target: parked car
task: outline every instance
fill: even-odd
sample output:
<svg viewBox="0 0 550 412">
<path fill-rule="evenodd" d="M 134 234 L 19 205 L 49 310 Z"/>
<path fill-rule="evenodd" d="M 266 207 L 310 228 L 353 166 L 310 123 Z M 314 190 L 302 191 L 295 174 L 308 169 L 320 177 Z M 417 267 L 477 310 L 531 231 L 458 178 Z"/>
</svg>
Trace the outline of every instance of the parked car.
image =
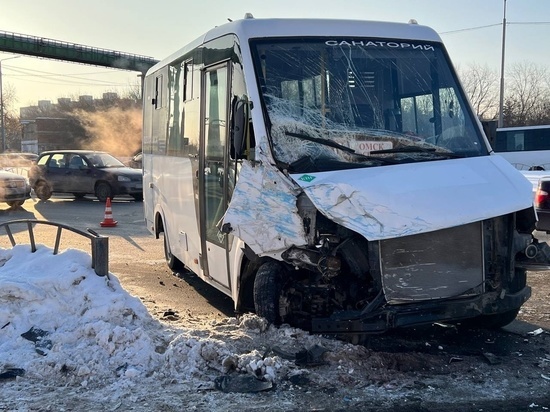
<svg viewBox="0 0 550 412">
<path fill-rule="evenodd" d="M 78 198 L 93 193 L 101 202 L 119 195 L 130 195 L 137 200 L 143 200 L 142 187 L 142 172 L 128 167 L 109 153 L 97 151 L 75 150 L 56 150 L 41 153 L 36 163 L 29 172 L 30 183 L 39 199 L 46 200 L 50 198 L 53 193 L 70 193 Z"/>
<path fill-rule="evenodd" d="M 3 170 L 0 170 L 0 202 L 4 202 L 13 208 L 23 205 L 26 199 L 30 198 L 31 187 L 28 181 L 25 177 L 18 174 Z"/>
<path fill-rule="evenodd" d="M 38 156 L 37 154 L 31 153 L 9 152 L 0 153 L 0 167 L 6 168 L 7 167 L 29 167 L 37 160 Z"/>
<path fill-rule="evenodd" d="M 132 168 L 141 169 L 142 167 L 142 160 L 143 154 L 140 150 L 139 152 L 133 155 L 131 159 L 124 163 L 128 166 Z"/>
<path fill-rule="evenodd" d="M 539 179 L 536 191 L 535 196 L 534 202 L 538 218 L 536 225 L 536 229 L 540 231 L 544 231 L 550 234 L 550 176 L 544 176 Z"/>
</svg>

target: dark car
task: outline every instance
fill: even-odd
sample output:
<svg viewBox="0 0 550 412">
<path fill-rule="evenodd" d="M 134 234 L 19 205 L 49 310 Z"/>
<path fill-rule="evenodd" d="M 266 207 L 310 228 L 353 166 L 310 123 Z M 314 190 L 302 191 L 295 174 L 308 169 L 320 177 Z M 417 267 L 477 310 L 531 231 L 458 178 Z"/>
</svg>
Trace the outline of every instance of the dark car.
<svg viewBox="0 0 550 412">
<path fill-rule="evenodd" d="M 535 195 L 534 201 L 536 210 L 538 217 L 538 221 L 536 224 L 536 229 L 540 231 L 544 231 L 550 234 L 550 176 L 546 176 L 539 179 Z"/>
<path fill-rule="evenodd" d="M 31 169 L 29 175 L 30 183 L 39 199 L 46 200 L 50 198 L 53 193 L 69 193 L 79 198 L 87 194 L 94 194 L 101 202 L 119 195 L 129 195 L 138 200 L 143 200 L 142 185 L 142 171 L 135 169 L 129 168 L 113 156 L 105 152 L 80 150 L 59 150 L 57 151 L 49 151 L 41 153 L 36 163 Z"/>
<path fill-rule="evenodd" d="M 30 196 L 31 188 L 28 181 L 25 177 L 18 174 L 3 170 L 0 170 L 0 202 L 6 202 L 10 207 L 15 208 L 21 206 Z"/>
</svg>

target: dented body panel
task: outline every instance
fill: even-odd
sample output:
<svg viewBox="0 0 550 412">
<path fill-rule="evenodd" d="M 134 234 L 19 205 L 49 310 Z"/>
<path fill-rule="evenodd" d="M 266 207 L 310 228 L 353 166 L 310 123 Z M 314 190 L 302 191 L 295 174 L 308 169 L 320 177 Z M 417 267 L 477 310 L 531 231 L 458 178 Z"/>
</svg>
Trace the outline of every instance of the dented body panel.
<svg viewBox="0 0 550 412">
<path fill-rule="evenodd" d="M 483 157 L 440 162 L 396 165 L 396 166 L 293 175 L 288 179 L 270 165 L 253 167 L 248 162 L 244 165 L 235 189 L 235 194 L 223 222 L 229 223 L 238 237 L 242 239 L 258 254 L 277 253 L 293 245 L 302 245 L 306 244 L 297 208 L 297 195 L 303 191 L 319 211 L 328 218 L 349 229 L 359 233 L 369 240 L 378 240 L 429 232 L 479 221 L 531 207 L 531 185 L 520 174 L 514 173 L 510 164 L 498 156 Z M 302 190 L 290 186 L 292 181 Z"/>
</svg>

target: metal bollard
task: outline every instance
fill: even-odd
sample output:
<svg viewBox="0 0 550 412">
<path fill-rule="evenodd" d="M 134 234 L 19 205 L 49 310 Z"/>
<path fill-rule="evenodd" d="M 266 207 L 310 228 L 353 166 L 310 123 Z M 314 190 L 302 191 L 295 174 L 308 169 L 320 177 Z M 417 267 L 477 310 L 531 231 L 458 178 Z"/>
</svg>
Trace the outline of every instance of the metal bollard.
<svg viewBox="0 0 550 412">
<path fill-rule="evenodd" d="M 107 276 L 109 271 L 109 238 L 99 235 L 94 231 L 88 228 L 88 232 L 89 232 L 95 236 L 95 237 L 91 239 L 92 245 L 92 267 L 98 276 Z"/>
</svg>

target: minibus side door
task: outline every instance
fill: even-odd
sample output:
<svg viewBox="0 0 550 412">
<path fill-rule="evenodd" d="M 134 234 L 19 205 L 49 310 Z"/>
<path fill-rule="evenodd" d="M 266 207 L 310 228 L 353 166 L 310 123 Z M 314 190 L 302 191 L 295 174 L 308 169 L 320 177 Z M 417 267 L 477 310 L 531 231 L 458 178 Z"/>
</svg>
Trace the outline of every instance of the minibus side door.
<svg viewBox="0 0 550 412">
<path fill-rule="evenodd" d="M 202 85 L 201 136 L 199 170 L 199 181 L 200 227 L 202 255 L 201 260 L 205 277 L 230 290 L 228 260 L 228 236 L 221 232 L 219 224 L 227 208 L 228 149 L 227 144 L 229 127 L 228 118 L 230 87 L 230 75 L 228 62 L 204 69 Z"/>
</svg>

